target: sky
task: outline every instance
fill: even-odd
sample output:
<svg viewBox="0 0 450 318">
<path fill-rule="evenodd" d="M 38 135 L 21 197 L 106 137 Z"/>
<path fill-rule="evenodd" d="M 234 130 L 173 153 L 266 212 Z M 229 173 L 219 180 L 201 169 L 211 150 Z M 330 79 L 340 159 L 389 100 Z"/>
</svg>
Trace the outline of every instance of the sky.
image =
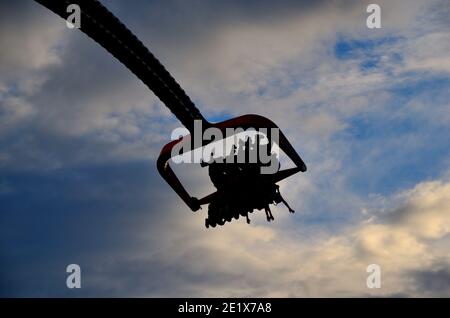
<svg viewBox="0 0 450 318">
<path fill-rule="evenodd" d="M 446 0 L 407 0 L 375 1 L 381 8 L 381 29 L 368 29 L 366 25 L 368 1 L 236 1 L 181 0 L 149 1 L 102 0 L 103 4 L 119 17 L 169 70 L 207 118 L 217 121 L 253 112 L 269 117 L 278 124 L 307 164 L 308 170 L 279 183 L 282 194 L 297 212 L 291 215 L 282 205 L 272 209 L 276 221 L 268 223 L 263 212 L 252 213 L 250 226 L 242 218 L 219 228 L 205 229 L 206 207 L 193 214 L 157 173 L 155 160 L 179 122 L 145 85 L 108 53 L 80 31 L 67 28 L 64 21 L 35 2 L 1 0 L 0 5 L 0 296 L 20 297 L 450 297 L 450 58 L 450 2 Z M 175 166 L 182 179 L 197 196 L 212 190 L 206 171 L 196 165 Z M 68 289 L 66 283 L 68 263 L 81 266 L 81 289 Z M 381 269 L 381 288 L 369 289 L 366 284 L 368 264 L 378 264 Z"/>
</svg>

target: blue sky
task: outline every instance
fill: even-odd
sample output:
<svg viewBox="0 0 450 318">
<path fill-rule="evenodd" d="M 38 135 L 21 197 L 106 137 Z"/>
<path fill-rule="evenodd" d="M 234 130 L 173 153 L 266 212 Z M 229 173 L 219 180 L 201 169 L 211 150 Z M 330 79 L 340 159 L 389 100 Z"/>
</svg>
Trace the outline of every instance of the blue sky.
<svg viewBox="0 0 450 318">
<path fill-rule="evenodd" d="M 0 296 L 117 296 L 236 296 L 450 296 L 450 276 L 448 251 L 450 226 L 449 134 L 450 120 L 450 30 L 448 1 L 380 1 L 383 29 L 371 30 L 365 27 L 366 1 L 190 1 L 137 1 L 132 6 L 121 0 L 102 1 L 145 43 L 175 77 L 209 120 L 216 121 L 251 112 L 269 117 L 281 127 L 309 167 L 307 172 L 281 182 L 282 193 L 297 213 L 291 216 L 282 206 L 274 208 L 275 222 L 267 223 L 263 213 L 253 213 L 251 226 L 240 220 L 214 230 L 204 228 L 205 209 L 193 215 L 157 173 L 155 161 L 162 146 L 169 141 L 172 130 L 181 125 L 147 88 L 103 49 L 78 31 L 66 29 L 65 22 L 34 2 L 26 0 L 0 3 L 0 260 Z M 202 168 L 176 167 L 183 180 L 199 194 L 211 188 Z M 82 289 L 70 291 L 65 285 L 65 267 L 74 262 L 82 268 Z M 374 290 L 366 288 L 366 267 L 373 262 L 382 268 L 382 288 Z"/>
</svg>

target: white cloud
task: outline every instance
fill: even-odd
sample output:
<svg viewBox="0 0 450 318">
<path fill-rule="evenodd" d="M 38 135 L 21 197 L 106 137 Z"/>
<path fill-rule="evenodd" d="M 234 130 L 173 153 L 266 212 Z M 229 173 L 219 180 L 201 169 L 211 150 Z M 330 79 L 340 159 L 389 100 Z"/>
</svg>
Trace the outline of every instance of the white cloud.
<svg viewBox="0 0 450 318">
<path fill-rule="evenodd" d="M 413 189 L 402 195 L 409 199 L 408 204 L 398 211 L 394 216 L 395 223 L 402 224 L 405 229 L 422 239 L 439 239 L 447 235 L 450 231 L 450 183 L 444 183 L 440 181 L 425 182 L 418 185 Z"/>
<path fill-rule="evenodd" d="M 432 272 L 435 264 L 449 261 L 446 246 L 450 229 L 446 221 L 450 219 L 450 183 L 438 181 L 420 183 L 412 189 L 388 199 L 399 206 L 387 212 L 374 211 L 378 219 L 352 226 L 332 236 L 317 233 L 313 236 L 305 236 L 301 229 L 297 232 L 283 232 L 278 219 L 272 224 L 265 223 L 261 215 L 252 217 L 257 224 L 247 226 L 244 221 L 227 224 L 222 228 L 210 230 L 202 229 L 202 216 L 187 215 L 180 221 L 175 221 L 172 216 L 161 228 L 170 229 L 163 232 L 159 231 L 150 236 L 152 241 L 158 237 L 161 249 L 155 256 L 158 262 L 174 267 L 172 275 L 177 275 L 177 268 L 184 268 L 179 273 L 179 284 L 170 294 L 180 296 L 187 292 L 193 296 L 253 296 L 336 297 L 370 295 L 384 296 L 395 295 L 420 295 L 413 271 Z M 374 262 L 382 267 L 382 289 L 373 290 L 366 288 L 366 267 Z M 207 277 L 203 280 L 193 280 L 189 279 L 203 274 Z M 145 262 L 146 256 L 141 253 L 140 260 Z"/>
<path fill-rule="evenodd" d="M 233 115 L 248 113 L 259 113 L 271 117 L 290 135 L 302 134 L 300 151 L 311 153 L 309 157 L 315 157 L 318 143 L 326 145 L 329 138 L 347 127 L 348 118 L 362 112 L 379 110 L 387 95 L 384 89 L 395 80 L 381 70 L 365 73 L 358 68 L 364 56 L 348 61 L 335 60 L 333 48 L 339 34 L 376 39 L 397 32 L 408 36 L 415 34 L 417 27 L 407 30 L 421 13 L 423 3 L 419 1 L 410 2 L 406 9 L 401 3 L 381 2 L 386 21 L 381 32 L 369 32 L 365 26 L 365 2 L 338 2 L 332 4 L 304 5 L 278 17 L 267 18 L 267 14 L 247 19 L 233 18 L 233 23 L 219 22 L 207 30 L 187 27 L 184 31 L 190 36 L 188 41 L 177 40 L 181 35 L 173 36 L 172 29 L 141 32 L 153 25 L 151 20 L 132 21 L 139 34 L 145 34 L 145 39 L 162 54 L 163 61 L 168 60 L 168 67 L 205 112 L 216 114 L 224 112 Z M 29 102 L 36 110 L 35 125 L 49 134 L 69 138 L 89 138 L 95 142 L 108 142 L 112 154 L 101 158 L 111 158 L 118 152 L 132 157 L 157 155 L 158 151 L 152 152 L 142 150 L 150 145 L 142 140 L 154 134 L 159 141 L 174 125 L 160 125 L 151 120 L 144 122 L 143 118 L 158 118 L 172 116 L 138 80 L 89 39 L 66 29 L 60 19 L 34 3 L 31 10 L 22 10 L 23 18 L 5 20 L 8 46 L 1 62 L 2 67 L 27 76 L 20 78 L 18 86 L 25 95 L 33 94 L 33 102 Z M 162 32 L 175 37 L 175 41 L 163 40 Z M 436 49 L 433 58 L 442 56 L 443 49 Z M 379 51 L 397 49 L 384 44 Z M 430 37 L 428 47 L 439 39 Z M 293 137 L 293 144 L 300 143 L 300 138 Z M 391 61 L 387 61 L 388 66 L 399 68 Z M 142 149 L 134 156 L 131 149 Z"/>
<path fill-rule="evenodd" d="M 46 75 L 44 71 L 50 66 L 60 63 L 57 46 L 62 44 L 62 35 L 64 28 L 63 24 L 55 24 L 56 19 L 50 13 L 46 12 L 35 3 L 31 2 L 22 2 L 18 1 L 16 6 L 6 3 L 2 4 L 0 28 L 0 36 L 2 44 L 0 54 L 0 81 L 9 85 L 14 83 L 21 93 L 30 94 L 38 90 L 41 85 L 45 80 Z"/>
<path fill-rule="evenodd" d="M 405 69 L 408 70 L 425 71 L 441 73 L 444 72 L 450 72 L 450 59 L 447 54 L 450 50 L 450 33 L 438 30 L 417 36 L 413 41 L 406 44 L 406 49 L 405 47 L 406 54 Z"/>
<path fill-rule="evenodd" d="M 10 97 L 12 96 L 0 99 L 0 133 L 4 132 L 11 129 L 17 129 L 25 120 L 30 119 L 34 112 L 32 105 L 22 98 L 18 97 Z"/>
</svg>

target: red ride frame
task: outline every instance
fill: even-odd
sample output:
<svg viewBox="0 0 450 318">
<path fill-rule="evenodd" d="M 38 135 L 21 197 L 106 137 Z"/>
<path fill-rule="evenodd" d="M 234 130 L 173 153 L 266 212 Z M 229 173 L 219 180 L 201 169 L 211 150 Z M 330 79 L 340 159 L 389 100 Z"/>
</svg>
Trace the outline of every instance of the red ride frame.
<svg viewBox="0 0 450 318">
<path fill-rule="evenodd" d="M 157 168 L 160 174 L 172 188 L 190 208 L 193 211 L 197 211 L 201 205 L 207 204 L 211 202 L 218 193 L 214 192 L 200 199 L 193 197 L 188 193 L 175 174 L 169 164 L 173 147 L 177 144 L 183 141 L 191 135 L 189 135 L 166 144 L 161 151 L 157 161 Z M 225 136 L 225 128 L 241 128 L 245 130 L 249 128 L 259 129 L 264 128 L 270 129 L 273 128 L 280 128 L 273 122 L 264 116 L 250 114 L 241 116 L 218 123 L 209 124 L 213 127 L 220 129 Z M 279 148 L 284 151 L 289 158 L 293 161 L 296 167 L 278 171 L 271 176 L 274 183 L 278 182 L 300 171 L 304 173 L 307 169 L 305 164 L 281 130 L 279 130 Z"/>
</svg>

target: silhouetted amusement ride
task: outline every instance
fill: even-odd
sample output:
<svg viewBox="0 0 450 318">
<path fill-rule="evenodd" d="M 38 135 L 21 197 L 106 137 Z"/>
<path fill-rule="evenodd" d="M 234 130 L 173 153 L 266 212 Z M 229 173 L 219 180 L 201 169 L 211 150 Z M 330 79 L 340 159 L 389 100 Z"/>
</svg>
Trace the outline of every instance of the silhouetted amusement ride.
<svg viewBox="0 0 450 318">
<path fill-rule="evenodd" d="M 134 34 L 97 0 L 35 0 L 63 18 L 68 18 L 67 7 L 71 4 L 79 5 L 81 12 L 80 29 L 114 56 L 139 78 L 148 87 L 152 90 L 190 132 L 194 135 L 194 121 L 201 120 L 203 129 L 214 127 L 220 129 L 225 137 L 227 128 L 258 129 L 264 128 L 268 130 L 278 128 L 271 120 L 259 115 L 245 115 L 217 123 L 208 122 L 172 76 Z M 294 163 L 295 167 L 282 170 L 278 169 L 274 174 L 262 174 L 260 168 L 265 165 L 261 161 L 240 163 L 238 160 L 206 163 L 200 165 L 209 169 L 209 175 L 216 191 L 200 199 L 190 195 L 174 173 L 169 164 L 173 148 L 179 143 L 192 139 L 189 135 L 171 142 L 164 146 L 157 161 L 157 167 L 160 174 L 192 211 L 198 211 L 202 205 L 208 204 L 208 216 L 205 221 L 206 227 L 221 225 L 243 216 L 250 223 L 249 214 L 256 210 L 264 210 L 268 221 L 274 220 L 269 204 L 285 203 L 290 212 L 294 212 L 282 197 L 279 190 L 278 182 L 298 172 L 306 172 L 306 165 L 281 131 L 279 131 L 278 145 Z M 241 151 L 247 158 L 250 149 L 261 146 L 260 137 L 255 137 L 253 141 L 249 138 L 239 144 L 228 156 L 238 156 Z M 268 133 L 268 152 L 272 150 L 273 140 Z M 209 141 L 204 141 L 199 147 L 207 145 Z"/>
</svg>

